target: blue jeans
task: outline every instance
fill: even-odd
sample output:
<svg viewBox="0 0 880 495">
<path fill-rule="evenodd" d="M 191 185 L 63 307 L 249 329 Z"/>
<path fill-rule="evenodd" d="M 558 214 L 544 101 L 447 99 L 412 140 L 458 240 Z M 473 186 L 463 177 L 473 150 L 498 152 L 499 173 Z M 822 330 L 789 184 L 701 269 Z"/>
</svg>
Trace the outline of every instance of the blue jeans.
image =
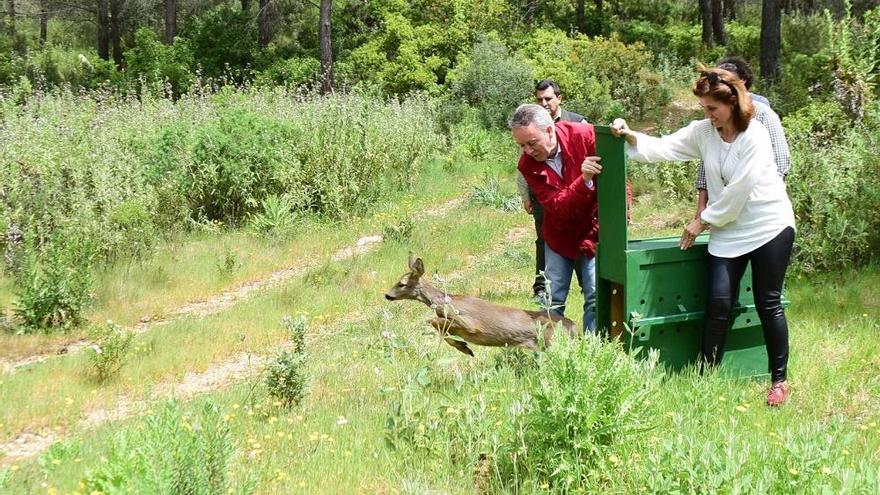
<svg viewBox="0 0 880 495">
<path fill-rule="evenodd" d="M 558 254 L 545 244 L 545 275 L 550 285 L 551 311 L 563 317 L 565 310 L 565 304 L 571 284 L 572 272 L 575 272 L 584 295 L 584 307 L 583 326 L 584 332 L 594 332 L 596 328 L 596 292 L 595 259 L 582 256 L 575 260 L 568 259 Z"/>
</svg>

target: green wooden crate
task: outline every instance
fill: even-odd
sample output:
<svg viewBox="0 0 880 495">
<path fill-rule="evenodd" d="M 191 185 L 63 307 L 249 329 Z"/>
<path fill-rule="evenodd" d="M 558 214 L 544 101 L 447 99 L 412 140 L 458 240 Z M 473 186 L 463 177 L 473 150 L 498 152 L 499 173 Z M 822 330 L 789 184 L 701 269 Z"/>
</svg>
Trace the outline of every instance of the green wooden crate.
<svg viewBox="0 0 880 495">
<path fill-rule="evenodd" d="M 682 251 L 678 246 L 679 237 L 670 237 L 635 240 L 628 240 L 626 217 L 626 158 L 623 139 L 613 137 L 606 126 L 596 126 L 598 154 L 602 157 L 603 172 L 597 178 L 600 229 L 597 259 L 597 327 L 611 337 L 620 339 L 627 349 L 646 356 L 649 349 L 657 349 L 661 363 L 675 371 L 696 362 L 700 354 L 705 298 L 707 287 L 707 235 L 700 236 L 692 249 Z M 768 360 L 760 321 L 756 312 L 750 286 L 752 274 L 748 269 L 743 279 L 731 329 L 728 334 L 721 369 L 725 373 L 735 376 L 753 376 L 768 374 Z"/>
</svg>

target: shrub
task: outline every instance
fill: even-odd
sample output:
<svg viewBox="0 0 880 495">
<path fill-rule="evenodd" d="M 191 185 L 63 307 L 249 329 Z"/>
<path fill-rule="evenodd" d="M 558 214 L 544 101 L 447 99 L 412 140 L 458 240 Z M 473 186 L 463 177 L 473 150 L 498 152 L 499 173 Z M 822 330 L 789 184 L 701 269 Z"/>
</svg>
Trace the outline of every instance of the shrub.
<svg viewBox="0 0 880 495">
<path fill-rule="evenodd" d="M 653 370 L 656 359 L 636 360 L 626 354 L 618 344 L 591 337 L 575 340 L 566 338 L 559 333 L 552 347 L 534 358 L 521 354 L 510 354 L 465 373 L 451 375 L 447 370 L 426 368 L 410 375 L 399 386 L 400 394 L 392 403 L 386 422 L 386 441 L 391 448 L 413 450 L 422 467 L 440 465 L 445 470 L 452 464 L 456 476 L 474 476 L 478 467 L 486 468 L 488 480 L 499 493 L 593 493 L 603 482 L 595 479 L 596 471 L 608 472 L 606 458 L 621 452 L 642 433 L 654 426 L 657 416 L 648 398 L 657 390 L 661 374 Z"/>
<path fill-rule="evenodd" d="M 378 85 L 386 95 L 402 96 L 414 92 L 424 92 L 434 95 L 441 93 L 450 68 L 459 62 L 459 51 L 470 42 L 461 16 L 455 14 L 449 23 L 421 23 L 390 9 L 382 14 L 381 26 L 373 38 L 353 50 L 348 60 L 351 64 L 350 73 L 359 80 Z"/>
<path fill-rule="evenodd" d="M 654 415 L 647 399 L 657 388 L 659 374 L 652 371 L 657 357 L 639 362 L 622 351 L 618 345 L 589 337 L 577 340 L 560 338 L 538 358 L 538 370 L 531 377 L 530 400 L 518 422 L 522 425 L 515 444 L 529 446 L 522 451 L 522 468 L 542 483 L 548 483 L 552 491 L 558 493 L 576 492 L 585 488 L 594 466 L 615 447 L 654 427 Z"/>
<path fill-rule="evenodd" d="M 615 39 L 577 37 L 569 38 L 563 32 L 538 29 L 532 32 L 522 50 L 529 55 L 539 77 L 554 79 L 561 87 L 566 107 L 581 112 L 592 121 L 604 120 L 616 111 L 615 101 L 619 103 L 627 114 L 634 114 L 642 118 L 647 110 L 658 108 L 670 101 L 670 91 L 665 80 L 657 71 L 648 69 L 653 65 L 654 57 L 640 41 L 629 45 Z"/>
<path fill-rule="evenodd" d="M 259 233 L 271 236 L 278 235 L 282 235 L 290 230 L 295 223 L 296 219 L 297 207 L 291 195 L 281 194 L 283 195 L 270 194 L 260 201 L 261 211 L 251 216 L 249 220 L 250 227 Z"/>
<path fill-rule="evenodd" d="M 92 326 L 89 335 L 94 344 L 86 350 L 89 362 L 89 373 L 97 381 L 102 383 L 118 374 L 130 349 L 134 336 L 133 332 L 109 321 L 105 324 Z"/>
<path fill-rule="evenodd" d="M 278 85 L 296 87 L 304 87 L 308 89 L 315 87 L 320 78 L 321 72 L 320 61 L 314 58 L 308 57 L 296 57 L 277 61 L 261 72 L 254 78 L 254 84 L 262 86 L 271 86 Z"/>
<path fill-rule="evenodd" d="M 293 127 L 274 118 L 238 107 L 221 109 L 216 119 L 206 122 L 195 129 L 191 137 L 189 153 L 181 171 L 182 187 L 186 192 L 192 210 L 199 216 L 214 220 L 222 220 L 234 225 L 255 209 L 261 199 L 268 195 L 282 192 L 289 183 L 286 179 L 289 166 L 289 145 L 300 137 Z"/>
<path fill-rule="evenodd" d="M 270 395 L 283 403 L 285 407 L 299 405 L 306 395 L 308 380 L 306 369 L 307 354 L 305 350 L 305 335 L 308 329 L 308 325 L 305 317 L 301 316 L 297 318 L 287 317 L 281 323 L 289 333 L 291 340 L 291 350 L 279 349 L 274 359 L 267 367 L 265 382 Z"/>
<path fill-rule="evenodd" d="M 248 481 L 237 484 L 231 482 L 229 473 L 237 450 L 234 438 L 218 407 L 209 401 L 194 415 L 186 414 L 178 402 L 168 401 L 132 428 L 123 430 L 113 438 L 106 461 L 91 467 L 81 485 L 86 493 L 122 494 L 137 493 L 152 493 L 206 495 L 222 493 L 250 493 L 254 490 Z"/>
<path fill-rule="evenodd" d="M 15 314 L 23 321 L 23 331 L 28 332 L 40 329 L 48 330 L 54 328 L 67 329 L 80 323 L 83 319 L 82 312 L 91 300 L 90 291 L 93 283 L 91 269 L 95 251 L 92 243 L 86 239 L 74 237 L 67 239 L 58 234 L 52 241 L 41 247 L 34 246 L 32 239 L 26 249 L 29 251 L 25 267 L 19 277 L 18 298 Z"/>
<path fill-rule="evenodd" d="M 415 226 L 414 221 L 408 217 L 403 217 L 392 223 L 387 224 L 383 227 L 382 234 L 384 239 L 388 241 L 402 243 L 409 241 L 412 236 Z"/>
<path fill-rule="evenodd" d="M 521 203 L 521 198 L 517 193 L 504 191 L 498 179 L 494 177 L 484 176 L 483 183 L 471 186 L 470 195 L 470 201 L 475 204 L 486 206 L 502 211 L 512 212 L 519 210 Z"/>
<path fill-rule="evenodd" d="M 191 53 L 198 54 L 198 63 L 202 74 L 212 79 L 231 77 L 234 82 L 249 80 L 258 51 L 256 25 L 253 21 L 253 13 L 232 4 L 228 3 L 220 5 L 185 24 L 179 36 L 188 40 Z"/>
<path fill-rule="evenodd" d="M 872 138 L 880 129 L 880 112 L 876 104 L 870 107 L 863 122 L 853 127 L 838 105 L 833 102 L 812 104 L 785 118 L 784 122 L 791 145 L 792 169 L 788 177 L 788 191 L 794 207 L 798 229 L 794 260 L 794 267 L 803 272 L 826 271 L 867 262 L 880 245 L 880 187 L 865 178 L 880 173 L 880 165 Z"/>
<path fill-rule="evenodd" d="M 193 80 L 191 69 L 194 63 L 194 57 L 185 38 L 177 37 L 171 45 L 164 45 L 150 28 L 139 28 L 135 34 L 135 47 L 125 52 L 128 75 L 135 80 L 144 83 L 147 89 L 155 90 L 160 94 L 165 94 L 165 84 L 169 86 L 171 96 L 177 97 L 188 91 Z"/>
<path fill-rule="evenodd" d="M 452 92 L 478 109 L 485 125 L 497 127 L 504 127 L 511 112 L 530 95 L 534 88 L 532 78 L 533 70 L 531 65 L 520 57 L 512 56 L 504 45 L 494 37 L 486 37 L 474 44 L 468 57 L 456 69 L 452 77 Z"/>
</svg>

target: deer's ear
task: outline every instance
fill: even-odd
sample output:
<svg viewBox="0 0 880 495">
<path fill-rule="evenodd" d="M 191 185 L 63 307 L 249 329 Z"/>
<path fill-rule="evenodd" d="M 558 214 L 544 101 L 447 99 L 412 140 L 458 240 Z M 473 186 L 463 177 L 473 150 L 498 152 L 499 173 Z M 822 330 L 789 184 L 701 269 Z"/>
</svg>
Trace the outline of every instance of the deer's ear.
<svg viewBox="0 0 880 495">
<path fill-rule="evenodd" d="M 416 261 L 416 257 L 411 253 L 409 253 L 408 260 L 408 266 L 410 270 L 414 270 L 414 266 Z"/>
<path fill-rule="evenodd" d="M 424 267 L 423 262 L 421 258 L 416 258 L 414 262 L 411 265 L 411 269 L 414 275 L 421 277 L 424 273 Z"/>
</svg>

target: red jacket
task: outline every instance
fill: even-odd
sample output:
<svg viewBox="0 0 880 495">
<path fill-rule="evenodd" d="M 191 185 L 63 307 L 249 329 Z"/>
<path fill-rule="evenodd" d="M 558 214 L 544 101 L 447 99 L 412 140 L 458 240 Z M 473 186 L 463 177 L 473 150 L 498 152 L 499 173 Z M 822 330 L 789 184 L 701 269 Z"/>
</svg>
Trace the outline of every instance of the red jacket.
<svg viewBox="0 0 880 495">
<path fill-rule="evenodd" d="M 554 252 L 573 260 L 581 256 L 594 257 L 598 240 L 598 208 L 594 180 L 592 189 L 583 180 L 581 165 L 586 157 L 596 155 L 594 127 L 590 124 L 564 122 L 560 121 L 555 124 L 557 140 L 562 152 L 562 178 L 545 163 L 537 161 L 524 153 L 520 157 L 518 167 L 529 187 L 544 209 L 544 214 L 542 234 L 546 243 Z"/>
</svg>

